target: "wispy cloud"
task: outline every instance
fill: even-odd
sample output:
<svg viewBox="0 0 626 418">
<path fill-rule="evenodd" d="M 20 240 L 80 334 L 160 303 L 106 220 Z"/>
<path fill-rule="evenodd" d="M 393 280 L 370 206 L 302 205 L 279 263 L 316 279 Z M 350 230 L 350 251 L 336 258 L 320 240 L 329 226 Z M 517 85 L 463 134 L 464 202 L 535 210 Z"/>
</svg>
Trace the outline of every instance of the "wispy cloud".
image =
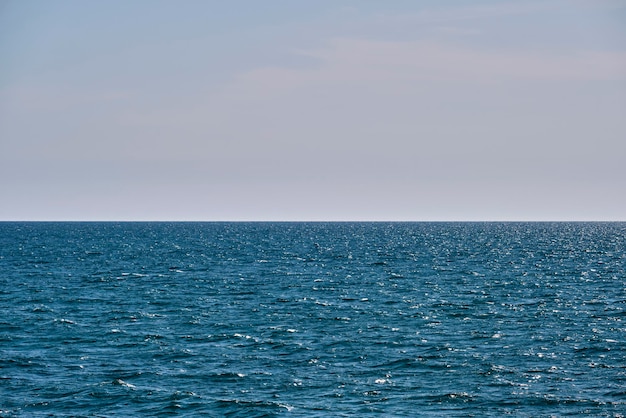
<svg viewBox="0 0 626 418">
<path fill-rule="evenodd" d="M 257 95 L 273 95 L 297 86 L 325 83 L 369 83 L 374 89 L 383 86 L 405 88 L 406 82 L 451 81 L 458 82 L 477 82 L 534 80 L 539 81 L 556 81 L 626 80 L 626 52 L 581 51 L 561 54 L 539 52 L 488 50 L 427 41 L 407 42 L 387 42 L 347 39 L 338 39 L 329 43 L 326 48 L 299 52 L 319 60 L 319 65 L 307 68 L 267 67 L 240 74 L 228 88 L 228 95 L 252 94 Z"/>
<path fill-rule="evenodd" d="M 504 2 L 488 4 L 481 4 L 465 5 L 460 7 L 450 8 L 426 9 L 419 12 L 404 14 L 389 14 L 378 16 L 382 19 L 398 22 L 409 22 L 417 24 L 440 24 L 471 20 L 495 18 L 499 17 L 521 15 L 543 11 L 563 2 L 547 1 L 539 2 L 535 1 L 515 2 Z"/>
</svg>

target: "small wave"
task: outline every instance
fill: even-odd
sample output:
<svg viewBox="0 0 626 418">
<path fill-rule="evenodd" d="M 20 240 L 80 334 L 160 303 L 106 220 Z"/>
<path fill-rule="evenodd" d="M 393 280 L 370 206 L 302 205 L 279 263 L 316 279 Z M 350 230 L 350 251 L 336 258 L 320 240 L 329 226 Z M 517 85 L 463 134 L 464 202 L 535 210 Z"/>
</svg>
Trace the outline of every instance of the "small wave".
<svg viewBox="0 0 626 418">
<path fill-rule="evenodd" d="M 136 386 L 125 381 L 121 379 L 115 379 L 112 383 L 112 384 L 121 386 L 126 387 L 132 389 L 136 389 Z"/>
<path fill-rule="evenodd" d="M 238 372 L 218 372 L 220 373 L 215 373 L 210 375 L 209 377 L 211 380 L 215 380 L 225 382 L 233 382 L 238 381 L 246 377 L 246 374 Z"/>
<path fill-rule="evenodd" d="M 232 412 L 224 411 L 226 414 L 231 413 L 235 413 L 235 411 L 244 411 L 248 414 L 252 414 L 255 412 L 259 412 L 263 411 L 268 412 L 273 411 L 277 412 L 281 410 L 291 411 L 295 408 L 290 405 L 278 402 L 264 401 L 253 401 L 234 399 L 225 399 L 216 401 L 217 406 L 221 409 L 232 410 Z"/>
<path fill-rule="evenodd" d="M 457 403 L 455 402 L 464 403 L 473 401 L 475 397 L 467 392 L 450 392 L 445 394 L 434 395 L 430 396 L 430 401 L 434 403 L 451 403 L 449 402 Z"/>
<path fill-rule="evenodd" d="M 394 361 L 386 362 L 373 366 L 377 368 L 377 369 L 394 370 L 409 368 L 414 367 L 416 363 L 416 359 L 412 358 L 401 358 L 403 359 L 392 360 Z"/>
</svg>

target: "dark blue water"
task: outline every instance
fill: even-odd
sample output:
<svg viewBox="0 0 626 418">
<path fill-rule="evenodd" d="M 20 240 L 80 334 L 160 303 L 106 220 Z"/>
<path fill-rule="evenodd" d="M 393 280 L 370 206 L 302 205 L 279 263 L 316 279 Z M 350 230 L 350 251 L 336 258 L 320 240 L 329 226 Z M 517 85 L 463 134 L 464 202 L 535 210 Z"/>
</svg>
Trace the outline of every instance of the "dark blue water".
<svg viewBox="0 0 626 418">
<path fill-rule="evenodd" d="M 626 223 L 0 223 L 0 416 L 276 416 L 479 416 L 626 415 Z"/>
</svg>

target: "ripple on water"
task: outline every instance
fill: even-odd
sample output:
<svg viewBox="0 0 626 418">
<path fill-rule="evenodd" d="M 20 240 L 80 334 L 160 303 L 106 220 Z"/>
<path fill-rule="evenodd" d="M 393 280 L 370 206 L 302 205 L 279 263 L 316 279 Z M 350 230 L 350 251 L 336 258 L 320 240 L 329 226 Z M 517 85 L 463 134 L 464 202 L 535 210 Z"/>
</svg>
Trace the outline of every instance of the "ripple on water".
<svg viewBox="0 0 626 418">
<path fill-rule="evenodd" d="M 565 415 L 626 416 L 624 360 L 626 356 L 625 300 L 626 223 L 46 223 L 42 224 L 0 223 L 0 318 L 0 416 L 157 416 L 161 415 L 254 416 L 410 416 L 416 413 L 438 416 L 540 416 Z"/>
</svg>

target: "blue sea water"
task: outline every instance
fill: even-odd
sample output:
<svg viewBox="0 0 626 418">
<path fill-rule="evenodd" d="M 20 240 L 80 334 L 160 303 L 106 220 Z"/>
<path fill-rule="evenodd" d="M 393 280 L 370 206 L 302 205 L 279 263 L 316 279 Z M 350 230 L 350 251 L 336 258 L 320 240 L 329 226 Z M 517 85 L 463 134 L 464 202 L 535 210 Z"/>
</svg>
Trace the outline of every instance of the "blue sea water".
<svg viewBox="0 0 626 418">
<path fill-rule="evenodd" d="M 0 222 L 0 416 L 243 416 L 563 416 L 567 415 L 626 416 L 626 223 L 24 223 Z"/>
</svg>

